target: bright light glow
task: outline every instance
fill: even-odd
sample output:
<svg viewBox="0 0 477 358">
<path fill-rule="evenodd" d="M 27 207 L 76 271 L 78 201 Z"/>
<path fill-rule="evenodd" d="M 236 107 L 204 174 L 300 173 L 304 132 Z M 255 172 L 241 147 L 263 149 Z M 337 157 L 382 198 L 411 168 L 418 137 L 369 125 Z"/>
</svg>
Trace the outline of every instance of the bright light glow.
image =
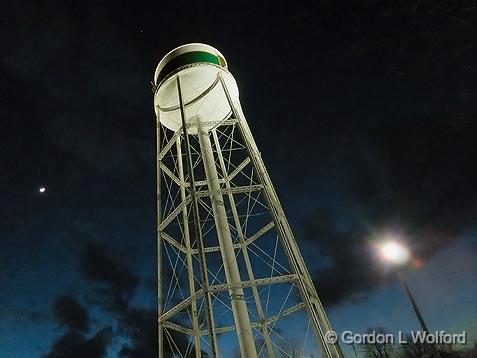
<svg viewBox="0 0 477 358">
<path fill-rule="evenodd" d="M 39 188 L 39 192 L 42 193 L 44 193 L 46 190 L 46 188 L 42 186 L 42 187 Z"/>
<path fill-rule="evenodd" d="M 410 255 L 409 250 L 403 245 L 398 242 L 394 241 L 387 241 L 381 245 L 380 249 L 380 253 L 383 259 L 391 263 L 396 264 L 402 264 L 406 263 L 409 259 Z"/>
</svg>

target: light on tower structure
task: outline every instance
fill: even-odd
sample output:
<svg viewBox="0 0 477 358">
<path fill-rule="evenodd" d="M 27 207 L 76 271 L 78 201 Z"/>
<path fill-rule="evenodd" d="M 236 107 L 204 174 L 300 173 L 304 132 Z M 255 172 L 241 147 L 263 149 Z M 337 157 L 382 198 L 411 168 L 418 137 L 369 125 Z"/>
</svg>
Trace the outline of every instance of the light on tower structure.
<svg viewBox="0 0 477 358">
<path fill-rule="evenodd" d="M 321 351 L 322 357 L 342 357 L 339 345 L 326 342 L 325 335 L 331 328 L 314 286 L 240 106 L 238 88 L 223 55 L 213 47 L 202 44 L 188 44 L 172 50 L 158 64 L 154 78 L 154 105 L 157 121 L 158 298 L 159 357 L 268 357 L 307 356 Z"/>
</svg>

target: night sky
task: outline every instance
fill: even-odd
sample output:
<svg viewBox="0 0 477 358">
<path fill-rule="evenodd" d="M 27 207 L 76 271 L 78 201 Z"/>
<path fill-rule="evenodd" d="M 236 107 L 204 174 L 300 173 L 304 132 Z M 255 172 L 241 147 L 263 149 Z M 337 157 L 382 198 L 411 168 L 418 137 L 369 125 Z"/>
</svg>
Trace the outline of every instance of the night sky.
<svg viewBox="0 0 477 358">
<path fill-rule="evenodd" d="M 473 1 L 343 1 L 285 1 L 281 2 L 180 1 L 128 2 L 5 1 L 0 6 L 1 93 L 0 105 L 0 357 L 154 357 L 156 291 L 155 186 L 155 120 L 150 83 L 157 63 L 171 48 L 190 42 L 204 42 L 222 51 L 239 86 L 243 109 L 335 330 L 365 332 L 370 327 L 384 326 L 392 332 L 418 330 L 418 322 L 394 273 L 373 255 L 370 243 L 386 235 L 397 235 L 411 247 L 413 258 L 404 273 L 431 331 L 467 332 L 470 348 L 477 340 L 477 122 L 477 2 Z M 342 349 L 351 356 L 350 346 Z"/>
</svg>

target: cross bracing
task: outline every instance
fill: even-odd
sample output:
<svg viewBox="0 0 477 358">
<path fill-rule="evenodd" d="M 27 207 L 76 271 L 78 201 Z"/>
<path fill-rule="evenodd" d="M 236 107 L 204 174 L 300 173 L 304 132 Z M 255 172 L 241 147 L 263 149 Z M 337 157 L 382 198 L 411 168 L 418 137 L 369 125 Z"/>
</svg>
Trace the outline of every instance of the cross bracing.
<svg viewBox="0 0 477 358">
<path fill-rule="evenodd" d="M 212 86 L 221 86 L 229 102 L 229 113 L 220 121 L 186 121 L 188 115 L 182 102 L 182 127 L 174 131 L 165 127 L 160 120 L 161 111 L 158 112 L 158 134 L 157 163 L 158 183 L 159 325 L 160 354 L 164 357 L 234 356 L 242 351 L 237 342 L 240 332 L 236 310 L 245 307 L 249 331 L 253 335 L 254 353 L 260 357 L 287 357 L 306 356 L 341 357 L 339 346 L 327 344 L 324 340 L 324 334 L 331 329 L 312 282 L 262 160 L 239 105 L 228 96 L 227 89 L 219 75 Z M 230 284 L 230 260 L 236 266 L 239 280 Z M 233 254 L 226 257 L 220 232 L 230 240 L 229 249 Z M 193 86 L 177 78 L 179 90 L 193 90 Z M 194 135 L 188 134 L 195 126 L 201 126 Z M 221 221 L 217 219 L 218 207 L 221 211 Z M 211 172 L 217 177 L 211 184 Z"/>
</svg>

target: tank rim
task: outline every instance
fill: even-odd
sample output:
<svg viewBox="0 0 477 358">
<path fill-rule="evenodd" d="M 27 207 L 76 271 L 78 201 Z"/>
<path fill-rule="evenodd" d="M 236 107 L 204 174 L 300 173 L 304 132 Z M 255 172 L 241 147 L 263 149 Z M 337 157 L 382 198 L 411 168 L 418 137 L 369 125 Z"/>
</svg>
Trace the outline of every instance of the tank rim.
<svg viewBox="0 0 477 358">
<path fill-rule="evenodd" d="M 218 65 L 223 68 L 227 70 L 227 62 L 225 58 L 221 52 L 212 46 L 206 44 L 200 43 L 191 43 L 179 46 L 168 52 L 160 61 L 156 68 L 154 76 L 154 83 L 157 88 L 164 79 L 170 76 L 171 72 L 177 73 L 180 67 L 183 67 L 195 63 L 201 63 L 201 61 L 193 61 L 187 64 L 183 65 L 178 68 L 175 68 L 171 71 L 167 73 L 163 73 L 163 71 L 167 65 L 171 63 L 175 59 L 186 54 L 190 54 L 195 52 L 199 53 L 203 53 L 215 56 L 218 58 L 218 64 L 211 63 L 210 64 L 214 65 Z M 209 63 L 208 61 L 205 61 L 205 63 Z"/>
</svg>

